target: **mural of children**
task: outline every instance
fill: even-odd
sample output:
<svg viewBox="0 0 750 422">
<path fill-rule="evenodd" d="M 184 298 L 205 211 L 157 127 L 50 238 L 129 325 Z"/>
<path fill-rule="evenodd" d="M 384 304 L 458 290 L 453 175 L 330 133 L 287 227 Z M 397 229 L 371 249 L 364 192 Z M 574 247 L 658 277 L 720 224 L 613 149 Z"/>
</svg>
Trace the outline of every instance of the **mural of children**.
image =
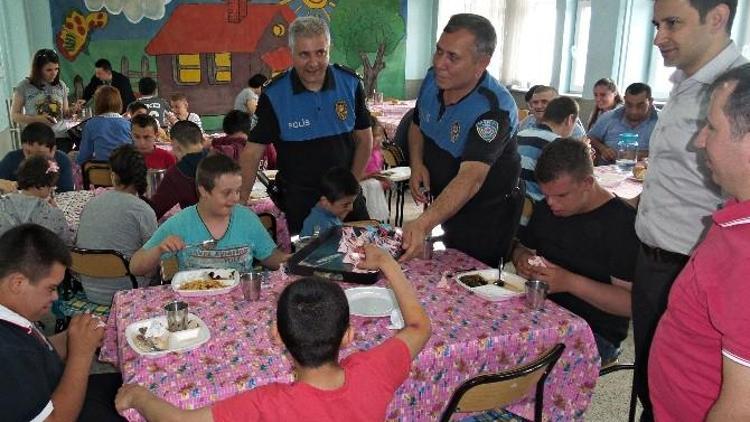
<svg viewBox="0 0 750 422">
<path fill-rule="evenodd" d="M 170 128 L 179 121 L 190 121 L 196 124 L 201 130 L 203 133 L 203 126 L 200 117 L 195 113 L 189 112 L 189 103 L 185 94 L 181 93 L 173 93 L 170 98 L 170 106 L 172 111 L 168 111 L 166 114 L 166 118 L 168 125 Z"/>
</svg>

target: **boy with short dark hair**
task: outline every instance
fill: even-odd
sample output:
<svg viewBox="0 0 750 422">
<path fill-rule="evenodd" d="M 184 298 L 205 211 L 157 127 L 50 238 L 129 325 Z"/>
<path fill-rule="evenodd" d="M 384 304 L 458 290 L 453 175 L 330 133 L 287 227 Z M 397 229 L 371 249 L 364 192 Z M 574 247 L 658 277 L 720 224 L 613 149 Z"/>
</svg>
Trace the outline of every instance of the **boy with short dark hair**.
<svg viewBox="0 0 750 422">
<path fill-rule="evenodd" d="M 354 201 L 360 191 L 359 183 L 349 169 L 341 167 L 333 167 L 323 177 L 320 184 L 321 196 L 316 206 L 311 209 L 310 213 L 304 221 L 300 236 L 311 236 L 318 231 L 322 232 L 333 226 L 339 226 L 347 215 L 352 211 Z"/>
<path fill-rule="evenodd" d="M 156 192 L 150 200 L 158 220 L 168 211 L 178 203 L 183 209 L 198 203 L 198 195 L 196 190 L 195 177 L 198 164 L 207 154 L 202 145 L 202 134 L 200 128 L 195 124 L 189 121 L 179 121 L 171 129 L 170 134 L 173 141 L 173 152 L 179 162 L 168 169 Z"/>
<path fill-rule="evenodd" d="M 211 406 L 193 410 L 181 410 L 156 397 L 143 387 L 136 385 L 126 385 L 121 388 L 116 399 L 116 407 L 120 410 L 134 408 L 149 421 L 175 420 L 190 421 L 287 420 L 334 421 L 385 421 L 387 408 L 396 390 L 407 379 L 410 369 L 410 361 L 418 355 L 430 337 L 431 331 L 429 318 L 417 299 L 416 292 L 405 277 L 398 264 L 388 253 L 372 245 L 365 246 L 366 258 L 362 266 L 371 269 L 381 269 L 389 283 L 404 318 L 405 326 L 396 335 L 370 350 L 355 353 L 338 362 L 339 350 L 353 342 L 354 332 L 349 323 L 349 308 L 344 292 L 338 284 L 315 277 L 301 278 L 286 287 L 279 298 L 273 336 L 281 339 L 294 360 L 296 381 L 290 384 L 276 383 L 262 386 L 216 403 Z"/>
<path fill-rule="evenodd" d="M 134 145 L 137 151 L 143 155 L 146 165 L 148 169 L 167 169 L 173 166 L 176 162 L 175 157 L 170 153 L 162 149 L 156 147 L 155 143 L 158 139 L 159 127 L 157 120 L 152 116 L 148 114 L 139 114 L 132 117 L 131 122 L 131 131 Z"/>
<path fill-rule="evenodd" d="M 0 192 L 8 192 L 16 190 L 17 171 L 21 162 L 27 157 L 36 155 L 43 156 L 49 160 L 53 160 L 57 163 L 59 176 L 57 186 L 57 192 L 70 191 L 74 190 L 71 161 L 66 154 L 56 149 L 55 136 L 53 131 L 46 123 L 34 122 L 26 126 L 21 133 L 21 149 L 8 152 L 0 163 Z"/>
<path fill-rule="evenodd" d="M 161 127 L 167 127 L 166 112 L 170 110 L 169 104 L 165 99 L 158 96 L 157 93 L 157 82 L 153 79 L 149 77 L 140 78 L 138 85 L 141 96 L 139 97 L 138 101 L 143 103 L 148 108 L 148 114 L 155 117 Z"/>
</svg>

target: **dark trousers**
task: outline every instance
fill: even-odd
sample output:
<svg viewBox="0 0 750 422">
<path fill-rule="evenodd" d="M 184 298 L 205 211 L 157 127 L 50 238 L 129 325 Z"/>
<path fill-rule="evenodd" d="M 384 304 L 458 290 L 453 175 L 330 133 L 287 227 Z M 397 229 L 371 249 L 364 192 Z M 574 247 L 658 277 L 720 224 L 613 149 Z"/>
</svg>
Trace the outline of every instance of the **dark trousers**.
<svg viewBox="0 0 750 422">
<path fill-rule="evenodd" d="M 79 422 L 119 422 L 126 420 L 116 412 L 114 405 L 114 399 L 119 388 L 122 384 L 121 373 L 106 373 L 104 374 L 95 374 L 89 376 L 86 394 L 83 406 L 78 419 Z"/>
<path fill-rule="evenodd" d="M 672 284 L 687 262 L 689 256 L 663 251 L 641 244 L 637 258 L 634 281 L 632 288 L 632 319 L 634 334 L 635 358 L 635 370 L 634 381 L 637 394 L 643 406 L 641 421 L 653 421 L 653 412 L 648 389 L 648 357 L 651 345 L 659 320 L 666 309 L 669 294 Z"/>
<path fill-rule="evenodd" d="M 57 150 L 59 150 L 67 154 L 68 153 L 74 149 L 74 142 L 72 139 L 68 138 L 56 138 L 56 144 Z"/>
</svg>

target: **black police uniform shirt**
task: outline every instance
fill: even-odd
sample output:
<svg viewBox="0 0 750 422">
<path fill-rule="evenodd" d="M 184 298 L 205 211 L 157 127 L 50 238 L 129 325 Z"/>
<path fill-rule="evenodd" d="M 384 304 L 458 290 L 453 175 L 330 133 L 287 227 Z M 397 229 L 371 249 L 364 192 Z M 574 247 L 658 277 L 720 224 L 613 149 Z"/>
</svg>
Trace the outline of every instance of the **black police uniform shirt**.
<svg viewBox="0 0 750 422">
<path fill-rule="evenodd" d="M 324 173 L 333 166 L 351 167 L 356 147 L 352 131 L 370 128 L 370 121 L 361 80 L 354 72 L 338 65 L 329 65 L 322 88 L 316 92 L 306 90 L 294 68 L 274 77 L 264 88 L 260 97 L 256 113 L 258 119 L 249 136 L 249 141 L 263 144 L 274 143 L 277 153 L 278 179 L 294 186 L 316 190 Z"/>
<path fill-rule="evenodd" d="M 64 369 L 63 361 L 47 340 L 26 319 L 0 305 L 0 374 L 0 420 L 11 422 L 30 421 L 37 417 L 42 416 L 39 420 L 43 420 L 52 412 L 51 398 L 61 379 Z"/>
<path fill-rule="evenodd" d="M 457 214 L 476 213 L 479 218 L 490 218 L 488 210 L 506 203 L 506 197 L 516 185 L 520 169 L 520 159 L 513 136 L 517 127 L 517 107 L 510 93 L 495 79 L 485 72 L 474 89 L 457 103 L 450 105 L 444 105 L 442 93 L 435 80 L 434 69 L 430 69 L 423 82 L 417 103 L 413 121 L 419 128 L 424 138 L 423 161 L 429 172 L 431 195 L 436 198 L 456 175 L 463 161 L 477 161 L 489 164 L 490 170 L 480 190 Z"/>
</svg>

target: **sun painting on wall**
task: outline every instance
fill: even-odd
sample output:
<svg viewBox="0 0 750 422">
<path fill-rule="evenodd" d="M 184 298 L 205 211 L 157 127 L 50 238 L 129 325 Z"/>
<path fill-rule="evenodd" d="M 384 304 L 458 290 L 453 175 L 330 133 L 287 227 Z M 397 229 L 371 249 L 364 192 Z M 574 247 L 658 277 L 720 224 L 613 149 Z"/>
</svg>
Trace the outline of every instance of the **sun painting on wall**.
<svg viewBox="0 0 750 422">
<path fill-rule="evenodd" d="M 330 21 L 330 14 L 337 5 L 331 0 L 280 0 L 279 5 L 288 5 L 294 11 L 297 16 L 320 16 Z"/>
</svg>

